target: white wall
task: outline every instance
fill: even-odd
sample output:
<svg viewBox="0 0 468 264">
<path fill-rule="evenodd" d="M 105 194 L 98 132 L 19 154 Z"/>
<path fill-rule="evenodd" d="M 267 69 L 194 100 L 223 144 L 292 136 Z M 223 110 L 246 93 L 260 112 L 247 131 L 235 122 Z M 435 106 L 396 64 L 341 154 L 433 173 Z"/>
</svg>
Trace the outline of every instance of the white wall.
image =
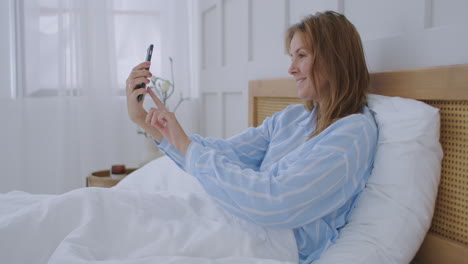
<svg viewBox="0 0 468 264">
<path fill-rule="evenodd" d="M 415 0 L 411 1 L 399 0 L 388 1 L 376 0 L 199 0 L 198 22 L 200 26 L 200 54 L 201 58 L 200 87 L 201 98 L 204 103 L 200 113 L 203 124 L 201 130 L 206 136 L 227 137 L 234 134 L 247 126 L 247 98 L 248 80 L 271 78 L 288 77 L 289 58 L 285 54 L 283 46 L 283 35 L 287 26 L 298 21 L 304 16 L 318 11 L 333 10 L 344 14 L 357 28 L 362 38 L 370 72 L 468 63 L 468 36 L 466 29 L 468 25 L 468 0 Z"/>
</svg>

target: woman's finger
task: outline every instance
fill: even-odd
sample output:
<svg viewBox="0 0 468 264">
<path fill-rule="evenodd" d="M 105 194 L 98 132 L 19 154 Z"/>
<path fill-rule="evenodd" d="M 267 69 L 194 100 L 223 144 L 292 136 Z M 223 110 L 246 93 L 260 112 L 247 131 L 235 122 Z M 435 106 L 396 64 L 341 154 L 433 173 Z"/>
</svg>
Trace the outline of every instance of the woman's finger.
<svg viewBox="0 0 468 264">
<path fill-rule="evenodd" d="M 131 91 L 131 89 L 134 89 L 136 85 L 132 82 L 137 78 L 141 77 L 148 78 L 152 76 L 152 75 L 147 68 L 149 68 L 151 64 L 151 63 L 145 61 L 135 66 L 130 73 L 126 81 L 126 86 L 128 91 Z"/>
<path fill-rule="evenodd" d="M 147 89 L 148 92 L 151 97 L 155 103 L 158 108 L 164 111 L 168 112 L 168 110 L 165 106 L 160 100 L 154 92 L 149 88 L 150 89 Z"/>
<path fill-rule="evenodd" d="M 144 68 L 149 68 L 151 64 L 151 62 L 146 61 L 144 62 L 143 62 L 135 66 L 132 70 L 132 71 L 146 69 Z"/>
<path fill-rule="evenodd" d="M 152 107 L 148 112 L 147 117 L 146 115 L 145 123 L 150 126 L 151 126 L 151 120 L 154 114 L 154 110 Z"/>
<path fill-rule="evenodd" d="M 136 79 L 135 79 L 127 83 L 127 85 L 126 89 L 127 95 L 132 93 L 135 90 L 147 90 L 145 89 L 139 89 L 142 82 L 143 83 L 148 84 L 150 81 L 147 79 L 143 77 L 140 78 Z"/>
<path fill-rule="evenodd" d="M 151 126 L 159 129 L 161 128 L 160 124 L 158 122 L 158 118 L 161 113 L 159 112 L 161 111 L 155 110 L 155 112 L 152 117 L 151 120 Z"/>
<path fill-rule="evenodd" d="M 135 70 L 131 72 L 127 80 L 130 81 L 134 79 L 140 77 L 144 77 L 149 78 L 153 75 L 152 74 L 149 70 L 144 69 L 142 70 Z"/>
<path fill-rule="evenodd" d="M 165 126 L 165 125 L 167 122 L 169 118 L 168 116 L 168 112 L 163 111 L 165 112 L 160 112 L 160 114 L 158 116 L 158 122 L 164 126 Z"/>
<path fill-rule="evenodd" d="M 136 87 L 142 83 L 148 84 L 151 81 L 145 77 L 138 77 L 140 78 L 133 79 L 128 83 L 129 85 L 127 86 L 131 89 L 136 89 Z"/>
<path fill-rule="evenodd" d="M 159 110 L 156 108 L 151 108 L 148 115 L 146 121 L 147 119 L 147 124 L 152 127 L 155 127 L 157 119 L 158 113 L 159 115 Z"/>
<path fill-rule="evenodd" d="M 131 96 L 129 97 L 136 98 L 140 95 L 145 95 L 147 93 L 145 89 L 135 89 L 131 92 Z"/>
</svg>

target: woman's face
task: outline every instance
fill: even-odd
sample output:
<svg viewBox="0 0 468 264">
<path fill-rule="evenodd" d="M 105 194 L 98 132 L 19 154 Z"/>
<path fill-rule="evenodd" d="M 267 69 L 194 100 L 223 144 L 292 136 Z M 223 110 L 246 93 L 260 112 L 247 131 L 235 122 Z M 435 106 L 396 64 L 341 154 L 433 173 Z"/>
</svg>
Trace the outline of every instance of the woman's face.
<svg viewBox="0 0 468 264">
<path fill-rule="evenodd" d="M 295 78 L 298 90 L 298 97 L 305 100 L 309 101 L 310 100 L 316 102 L 320 101 L 319 95 L 323 96 L 324 88 L 324 83 L 323 78 L 319 78 L 318 83 L 320 87 L 316 87 L 315 83 L 311 76 L 312 60 L 312 54 L 310 50 L 306 49 L 299 34 L 295 33 L 290 43 L 290 49 L 289 53 L 291 58 L 291 64 L 288 72 Z"/>
</svg>

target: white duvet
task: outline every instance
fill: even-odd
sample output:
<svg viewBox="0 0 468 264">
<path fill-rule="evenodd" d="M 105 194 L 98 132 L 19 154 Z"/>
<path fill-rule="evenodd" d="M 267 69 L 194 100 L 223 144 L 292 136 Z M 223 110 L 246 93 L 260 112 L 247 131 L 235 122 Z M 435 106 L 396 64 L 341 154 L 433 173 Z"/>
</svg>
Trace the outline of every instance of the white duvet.
<svg viewBox="0 0 468 264">
<path fill-rule="evenodd" d="M 297 250 L 293 233 L 289 230 L 272 230 L 263 228 L 240 219 L 227 213 L 207 196 L 196 181 L 177 167 L 165 156 L 154 161 L 130 175 L 113 188 L 87 188 L 79 189 L 60 195 L 34 195 L 22 192 L 12 192 L 0 195 L 0 263 L 180 263 L 297 263 Z"/>
</svg>

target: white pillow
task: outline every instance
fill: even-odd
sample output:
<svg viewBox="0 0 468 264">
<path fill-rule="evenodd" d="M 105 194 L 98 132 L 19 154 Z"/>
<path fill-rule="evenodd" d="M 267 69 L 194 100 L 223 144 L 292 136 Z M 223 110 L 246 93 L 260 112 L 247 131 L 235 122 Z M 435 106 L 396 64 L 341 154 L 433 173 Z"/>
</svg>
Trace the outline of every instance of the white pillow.
<svg viewBox="0 0 468 264">
<path fill-rule="evenodd" d="M 352 264 L 377 263 L 381 264 L 386 263 L 398 264 L 410 262 L 419 248 L 431 224 L 440 176 L 443 152 L 439 140 L 439 133 L 440 123 L 438 109 L 418 101 L 405 98 L 368 95 L 369 108 L 374 111 L 379 131 L 378 144 L 373 171 L 365 188 L 361 194 L 346 226 L 341 229 L 340 235 L 335 244 L 325 251 L 316 264 L 344 263 Z"/>
<path fill-rule="evenodd" d="M 139 192 L 173 192 L 192 193 L 205 192 L 203 188 L 196 178 L 190 175 L 181 169 L 168 157 L 165 155 L 146 164 L 146 165 L 130 174 L 118 183 L 114 188 L 130 190 L 135 190 Z"/>
</svg>

